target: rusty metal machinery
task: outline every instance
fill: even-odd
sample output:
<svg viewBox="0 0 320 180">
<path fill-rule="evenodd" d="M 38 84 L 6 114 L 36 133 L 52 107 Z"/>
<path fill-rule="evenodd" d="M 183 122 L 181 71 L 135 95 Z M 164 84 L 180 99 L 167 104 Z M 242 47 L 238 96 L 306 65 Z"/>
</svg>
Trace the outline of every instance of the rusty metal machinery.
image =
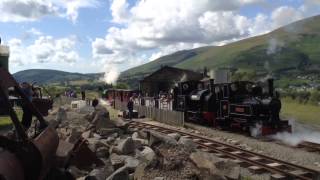
<svg viewBox="0 0 320 180">
<path fill-rule="evenodd" d="M 0 93 L 1 109 L 9 115 L 15 128 L 16 138 L 13 139 L 5 136 L 0 136 L 0 146 L 2 150 L 0 152 L 0 179 L 13 180 L 35 180 L 44 178 L 49 170 L 53 160 L 59 143 L 59 139 L 57 133 L 53 127 L 48 126 L 43 117 L 42 114 L 36 107 L 25 95 L 20 88 L 18 84 L 6 69 L 0 68 Z M 29 108 L 37 118 L 43 131 L 33 139 L 29 138 L 20 123 L 16 113 L 13 108 L 8 96 L 8 88 L 13 88 L 16 93 L 21 97 L 21 99 Z"/>
</svg>

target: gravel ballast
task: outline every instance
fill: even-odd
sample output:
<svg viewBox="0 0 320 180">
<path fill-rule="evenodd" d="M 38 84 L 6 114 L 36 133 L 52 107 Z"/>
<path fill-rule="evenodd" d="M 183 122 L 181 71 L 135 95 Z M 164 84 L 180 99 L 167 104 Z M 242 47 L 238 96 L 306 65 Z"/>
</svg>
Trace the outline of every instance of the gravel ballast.
<svg viewBox="0 0 320 180">
<path fill-rule="evenodd" d="M 142 120 L 143 121 L 148 123 L 165 127 L 170 128 L 174 128 L 188 132 L 197 134 L 211 138 L 214 140 L 232 145 L 237 146 L 241 148 L 275 158 L 281 160 L 303 166 L 316 170 L 320 171 L 320 153 L 313 153 L 281 144 L 277 141 L 264 141 L 260 139 L 257 139 L 240 134 L 232 133 L 224 131 L 212 129 L 212 128 L 202 126 L 190 123 L 186 123 L 184 127 L 175 127 L 160 123 L 155 121 L 151 121 L 147 119 Z"/>
</svg>

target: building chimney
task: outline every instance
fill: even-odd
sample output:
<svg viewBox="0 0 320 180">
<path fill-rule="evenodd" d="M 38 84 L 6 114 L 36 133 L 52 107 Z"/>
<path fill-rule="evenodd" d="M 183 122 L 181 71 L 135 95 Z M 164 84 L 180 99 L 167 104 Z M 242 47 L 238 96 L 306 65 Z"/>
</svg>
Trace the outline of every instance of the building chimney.
<svg viewBox="0 0 320 180">
<path fill-rule="evenodd" d="M 213 93 L 214 93 L 214 79 L 210 78 L 209 82 L 210 84 L 210 92 Z"/>
<path fill-rule="evenodd" d="M 268 79 L 268 92 L 271 97 L 273 97 L 274 87 L 274 80 L 275 79 L 272 78 Z"/>
</svg>

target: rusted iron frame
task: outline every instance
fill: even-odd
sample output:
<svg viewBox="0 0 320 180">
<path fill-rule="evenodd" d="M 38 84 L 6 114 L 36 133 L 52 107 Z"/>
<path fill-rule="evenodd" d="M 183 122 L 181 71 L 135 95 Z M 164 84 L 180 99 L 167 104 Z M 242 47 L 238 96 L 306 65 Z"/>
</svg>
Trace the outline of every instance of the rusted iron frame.
<svg viewBox="0 0 320 180">
<path fill-rule="evenodd" d="M 19 141 L 18 142 L 14 141 L 2 136 L 0 136 L 0 147 L 2 147 L 7 151 L 13 154 L 18 159 L 21 166 L 23 167 L 24 175 L 25 180 L 33 180 L 38 179 L 41 173 L 41 168 L 43 164 L 42 160 L 43 160 L 41 153 L 37 147 L 30 141 L 29 140 Z M 6 173 L 10 174 L 16 170 L 11 170 L 7 172 Z"/>
<path fill-rule="evenodd" d="M 37 118 L 39 120 L 40 124 L 42 127 L 47 126 L 47 124 L 44 119 L 42 115 L 39 111 L 27 97 L 21 89 L 16 81 L 8 71 L 2 68 L 0 68 L 0 81 L 3 92 L 10 87 L 14 87 L 14 90 L 20 95 L 22 99 L 26 104 L 33 112 L 33 113 Z M 6 95 L 5 97 L 7 97 Z"/>
<path fill-rule="evenodd" d="M 4 91 L 4 89 L 2 83 L 0 85 L 0 97 L 3 98 L 5 104 L 4 105 L 5 109 L 6 107 L 8 111 L 12 121 L 16 130 L 17 134 L 22 141 L 26 141 L 28 138 L 28 137 L 20 123 L 18 117 L 16 113 L 11 105 L 11 104 L 7 96 Z"/>
<path fill-rule="evenodd" d="M 22 98 L 26 104 L 27 106 L 33 113 L 36 117 L 40 123 L 40 127 L 42 128 L 47 126 L 47 124 L 44 119 L 42 115 L 39 111 L 27 97 L 24 93 L 19 86 L 15 85 L 17 86 L 14 86 L 15 89 Z"/>
<path fill-rule="evenodd" d="M 16 113 L 11 105 L 10 101 L 6 93 L 5 89 L 8 89 L 10 87 L 14 87 L 14 89 L 22 98 L 22 99 L 31 110 L 37 118 L 41 124 L 43 129 L 47 124 L 41 114 L 38 110 L 22 91 L 17 83 L 10 73 L 2 68 L 0 68 L 0 96 L 4 101 L 4 106 L 7 110 L 14 125 L 17 133 L 20 139 L 20 141 L 9 140 L 9 139 L 5 137 L 1 137 L 0 146 L 6 150 L 14 154 L 19 160 L 21 164 L 24 169 L 24 175 L 26 180 L 42 179 L 49 167 L 50 161 L 58 145 L 58 136 L 54 129 L 49 127 L 44 131 L 35 139 L 31 142 L 28 137 L 19 121 Z M 10 156 L 13 158 L 15 156 Z"/>
</svg>

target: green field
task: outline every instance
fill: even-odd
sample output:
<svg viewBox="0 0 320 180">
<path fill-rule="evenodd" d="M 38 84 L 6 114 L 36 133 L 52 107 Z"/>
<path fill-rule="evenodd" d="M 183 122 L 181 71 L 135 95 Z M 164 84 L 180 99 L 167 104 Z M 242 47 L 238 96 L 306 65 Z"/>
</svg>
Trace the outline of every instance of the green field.
<svg viewBox="0 0 320 180">
<path fill-rule="evenodd" d="M 12 122 L 9 116 L 0 116 L 0 130 L 8 128 L 10 125 L 11 127 Z M 16 112 L 18 116 L 18 117 L 20 121 L 22 117 L 22 113 L 23 114 L 21 110 L 16 110 Z"/>
<path fill-rule="evenodd" d="M 307 104 L 300 104 L 297 102 L 291 99 L 287 98 L 283 99 L 282 100 L 282 105 L 281 116 L 287 118 L 292 118 L 297 121 L 302 123 L 314 125 L 320 125 L 320 106 L 318 106 Z"/>
</svg>

